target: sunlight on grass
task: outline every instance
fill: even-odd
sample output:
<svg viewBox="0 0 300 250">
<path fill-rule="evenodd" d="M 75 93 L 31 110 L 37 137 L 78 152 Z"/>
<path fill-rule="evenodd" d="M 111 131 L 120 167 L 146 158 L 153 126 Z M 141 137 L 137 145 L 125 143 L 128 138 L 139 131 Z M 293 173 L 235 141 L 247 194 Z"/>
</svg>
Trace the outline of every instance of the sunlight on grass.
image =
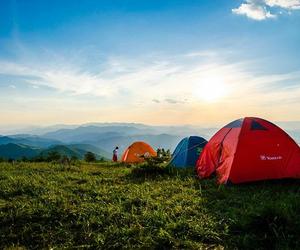
<svg viewBox="0 0 300 250">
<path fill-rule="evenodd" d="M 195 180 L 193 171 L 179 171 L 142 174 L 141 170 L 137 174 L 132 172 L 134 168 L 117 164 L 84 164 L 77 166 L 66 167 L 62 165 L 46 163 L 19 163 L 14 165 L 7 163 L 0 163 L 0 248 L 20 249 L 61 248 L 89 248 L 93 249 L 124 248 L 194 249 L 253 248 L 253 241 L 258 249 L 267 247 L 280 249 L 299 248 L 298 235 L 300 228 L 299 217 L 300 199 L 300 188 L 298 182 L 272 182 L 229 187 L 223 186 L 217 187 L 214 180 Z"/>
</svg>

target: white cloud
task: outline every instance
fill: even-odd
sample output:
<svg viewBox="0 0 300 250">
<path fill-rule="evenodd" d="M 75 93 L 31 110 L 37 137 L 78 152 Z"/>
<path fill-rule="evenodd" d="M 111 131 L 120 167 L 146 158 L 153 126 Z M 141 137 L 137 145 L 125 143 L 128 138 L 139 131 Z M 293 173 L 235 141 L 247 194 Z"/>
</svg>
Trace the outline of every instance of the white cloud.
<svg viewBox="0 0 300 250">
<path fill-rule="evenodd" d="M 249 1 L 249 2 L 241 4 L 238 8 L 232 10 L 233 12 L 234 13 L 240 15 L 245 15 L 249 18 L 256 20 L 264 20 L 270 18 L 275 18 L 276 16 L 276 15 L 269 13 L 271 12 L 267 10 L 266 7 L 255 3 L 256 2 Z"/>
<path fill-rule="evenodd" d="M 279 15 L 284 14 L 283 10 L 288 11 L 289 14 L 292 10 L 296 10 L 300 9 L 300 0 L 244 0 L 246 1 L 239 6 L 239 7 L 232 9 L 232 13 L 240 15 L 244 15 L 251 19 L 257 20 L 259 21 L 277 17 Z"/>
<path fill-rule="evenodd" d="M 300 9 L 300 0 L 265 0 L 265 4 L 271 7 L 279 7 L 284 9 L 295 10 Z"/>
</svg>

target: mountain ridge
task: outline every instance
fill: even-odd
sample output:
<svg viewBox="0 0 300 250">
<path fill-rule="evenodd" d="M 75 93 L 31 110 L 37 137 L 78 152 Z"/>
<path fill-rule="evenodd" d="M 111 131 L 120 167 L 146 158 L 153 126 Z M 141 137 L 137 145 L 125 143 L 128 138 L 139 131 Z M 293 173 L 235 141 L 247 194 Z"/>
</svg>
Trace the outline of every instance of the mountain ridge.
<svg viewBox="0 0 300 250">
<path fill-rule="evenodd" d="M 119 149 L 120 154 L 131 144 L 135 141 L 144 141 L 150 144 L 155 150 L 157 147 L 173 150 L 181 139 L 186 136 L 195 135 L 201 136 L 208 140 L 219 128 L 199 128 L 188 126 L 154 126 L 137 123 L 87 123 L 80 126 L 70 125 L 66 128 L 61 128 L 53 131 L 38 135 L 28 134 L 29 133 L 13 134 L 0 136 L 0 145 L 11 143 L 18 145 L 24 145 L 37 149 L 45 150 L 52 146 L 56 146 L 60 145 L 68 147 L 72 150 L 76 151 L 76 147 L 78 147 L 82 150 L 87 151 L 92 151 L 93 153 L 101 155 L 109 159 L 111 158 L 111 153 L 115 146 L 119 146 L 120 150 Z M 284 129 L 299 145 L 300 142 L 300 129 L 290 129 L 299 122 L 286 122 L 278 125 Z M 82 158 L 82 152 L 80 154 Z"/>
</svg>

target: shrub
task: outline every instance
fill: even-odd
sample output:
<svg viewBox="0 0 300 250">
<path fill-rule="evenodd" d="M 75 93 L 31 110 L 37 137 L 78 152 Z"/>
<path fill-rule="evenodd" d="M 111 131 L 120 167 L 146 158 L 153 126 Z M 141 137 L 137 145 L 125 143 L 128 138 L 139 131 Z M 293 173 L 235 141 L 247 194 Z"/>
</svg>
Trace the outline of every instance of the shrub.
<svg viewBox="0 0 300 250">
<path fill-rule="evenodd" d="M 59 152 L 55 151 L 50 151 L 48 154 L 47 158 L 46 159 L 47 161 L 52 162 L 58 162 L 62 157 Z"/>
<path fill-rule="evenodd" d="M 96 161 L 96 157 L 94 153 L 90 152 L 87 152 L 84 157 L 85 161 L 88 162 L 95 162 Z"/>
</svg>

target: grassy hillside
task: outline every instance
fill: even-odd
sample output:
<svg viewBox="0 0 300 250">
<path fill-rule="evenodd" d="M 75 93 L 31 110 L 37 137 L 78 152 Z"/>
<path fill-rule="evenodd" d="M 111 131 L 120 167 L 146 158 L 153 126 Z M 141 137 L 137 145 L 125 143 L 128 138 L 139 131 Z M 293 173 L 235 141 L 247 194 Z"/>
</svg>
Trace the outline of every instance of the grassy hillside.
<svg viewBox="0 0 300 250">
<path fill-rule="evenodd" d="M 7 159 L 21 159 L 24 157 L 31 158 L 37 156 L 41 151 L 42 150 L 38 148 L 34 148 L 26 145 L 19 144 L 9 143 L 5 145 L 0 145 L 0 157 Z"/>
<path fill-rule="evenodd" d="M 41 156 L 46 157 L 52 152 L 56 152 L 63 156 L 71 157 L 75 156 L 79 159 L 83 159 L 85 155 L 88 151 L 92 152 L 96 155 L 97 159 L 105 158 L 106 159 L 110 159 L 110 154 L 100 148 L 91 145 L 85 144 L 60 145 L 55 145 L 45 149 L 38 148 L 21 144 L 17 144 L 10 143 L 3 145 L 0 144 L 0 158 L 18 160 L 24 158 L 31 159 L 35 157 Z"/>
<path fill-rule="evenodd" d="M 119 248 L 167 249 L 171 248 L 180 249 L 223 249 L 296 249 L 300 249 L 300 186 L 298 181 L 270 182 L 236 186 L 216 186 L 214 180 L 200 181 L 194 178 L 193 173 L 183 172 L 157 175 L 118 165 L 101 164 L 81 165 L 68 167 L 60 165 L 42 163 L 36 164 L 20 163 L 16 164 L 0 163 L 0 249 L 21 247 L 31 249 L 51 248 L 58 249 L 64 248 L 97 249 Z"/>
<path fill-rule="evenodd" d="M 57 152 L 61 155 L 67 156 L 68 157 L 72 157 L 74 156 L 78 158 L 79 159 L 83 159 L 85 155 L 88 151 L 92 152 L 96 155 L 97 159 L 99 159 L 103 157 L 107 159 L 109 154 L 105 152 L 106 151 L 99 149 L 98 151 L 94 146 L 82 144 L 75 144 L 73 145 L 58 145 L 50 147 L 47 149 L 42 151 L 41 154 L 42 156 L 46 156 L 50 154 L 49 153 L 53 152 Z M 98 153 L 103 153 L 106 155 L 105 156 L 101 154 Z"/>
<path fill-rule="evenodd" d="M 108 152 L 98 147 L 92 145 L 86 144 L 71 144 L 66 146 L 74 150 L 81 151 L 85 151 L 84 154 L 89 151 L 90 152 L 94 153 L 96 155 L 100 158 L 103 157 L 107 159 L 111 159 L 112 155 L 112 153 L 108 153 Z"/>
</svg>

